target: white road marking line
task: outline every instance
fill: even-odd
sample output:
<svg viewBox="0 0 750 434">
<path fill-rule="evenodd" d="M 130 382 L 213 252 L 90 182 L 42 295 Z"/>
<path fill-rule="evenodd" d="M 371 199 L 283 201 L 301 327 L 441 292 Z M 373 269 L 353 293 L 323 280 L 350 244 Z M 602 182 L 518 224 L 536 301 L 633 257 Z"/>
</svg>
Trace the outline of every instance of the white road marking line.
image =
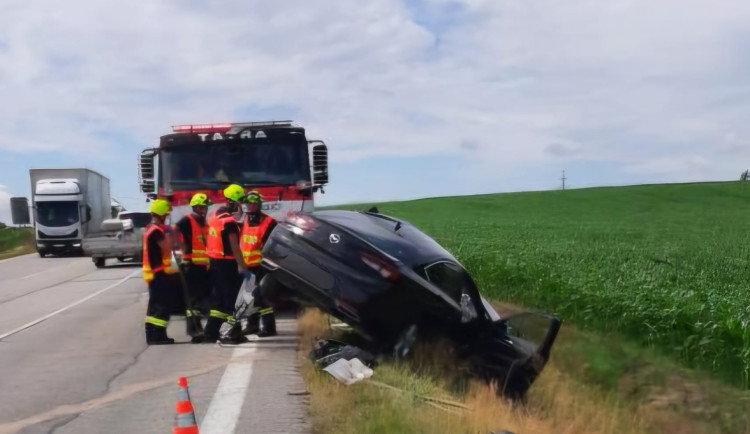
<svg viewBox="0 0 750 434">
<path fill-rule="evenodd" d="M 60 269 L 65 268 L 69 268 L 70 264 L 62 266 L 61 266 L 45 269 L 41 271 L 25 276 L 18 278 L 19 280 L 23 280 L 43 274 L 47 273 L 51 271 Z"/>
<path fill-rule="evenodd" d="M 38 324 L 56 315 L 74 307 L 87 301 L 103 293 L 120 285 L 131 278 L 141 273 L 141 270 L 137 270 L 115 283 L 89 295 L 77 301 L 55 311 L 9 332 L 0 335 L 0 340 L 4 339 L 19 332 Z"/>
<path fill-rule="evenodd" d="M 30 253 L 32 254 L 27 254 L 14 257 L 6 259 L 0 260 L 0 263 L 4 263 L 12 261 L 26 257 L 36 255 L 36 253 Z"/>
<path fill-rule="evenodd" d="M 51 268 L 50 270 L 46 270 L 35 273 L 22 277 L 19 278 L 19 280 L 23 280 L 42 274 L 47 273 L 47 272 L 52 270 Z"/>
<path fill-rule="evenodd" d="M 233 352 L 231 360 L 222 377 L 199 429 L 202 434 L 225 434 L 234 433 L 249 386 L 252 373 L 252 360 L 243 360 L 244 357 L 256 351 L 257 347 L 250 348 L 236 348 Z"/>
</svg>

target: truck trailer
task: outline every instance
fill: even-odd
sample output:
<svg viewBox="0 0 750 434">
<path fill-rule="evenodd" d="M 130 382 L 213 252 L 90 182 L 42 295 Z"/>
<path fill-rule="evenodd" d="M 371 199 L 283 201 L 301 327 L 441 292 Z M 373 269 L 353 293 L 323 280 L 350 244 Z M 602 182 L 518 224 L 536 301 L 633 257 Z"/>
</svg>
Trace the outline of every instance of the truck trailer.
<svg viewBox="0 0 750 434">
<path fill-rule="evenodd" d="M 92 233 L 99 232 L 102 221 L 112 217 L 110 190 L 110 182 L 108 178 L 92 170 L 80 169 L 30 169 L 30 176 L 36 245 L 37 251 L 41 257 L 51 253 L 67 253 L 83 254 L 82 240 Z"/>
</svg>

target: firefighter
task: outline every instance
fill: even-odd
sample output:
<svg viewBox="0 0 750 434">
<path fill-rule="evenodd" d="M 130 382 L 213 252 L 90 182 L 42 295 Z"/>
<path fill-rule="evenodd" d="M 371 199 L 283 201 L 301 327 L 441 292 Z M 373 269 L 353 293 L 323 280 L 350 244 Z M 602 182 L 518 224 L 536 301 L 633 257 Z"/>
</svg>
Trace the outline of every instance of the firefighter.
<svg viewBox="0 0 750 434">
<path fill-rule="evenodd" d="M 150 206 L 152 221 L 146 228 L 143 239 L 143 276 L 149 288 L 149 296 L 145 326 L 147 345 L 174 344 L 174 339 L 169 338 L 166 331 L 168 322 L 172 313 L 184 309 L 184 302 L 180 303 L 178 282 L 175 278 L 176 269 L 171 266 L 172 252 L 172 230 L 164 223 L 171 210 L 170 203 L 163 199 L 155 199 Z"/>
<path fill-rule="evenodd" d="M 209 220 L 209 227 L 207 241 L 207 252 L 210 259 L 210 267 L 213 286 L 212 297 L 212 306 L 205 329 L 205 341 L 214 342 L 219 338 L 219 334 L 222 324 L 227 322 L 232 329 L 240 333 L 233 333 L 229 336 L 222 338 L 222 341 L 230 341 L 242 340 L 242 335 L 232 315 L 239 290 L 242 284 L 244 274 L 248 274 L 248 269 L 243 259 L 239 244 L 240 229 L 234 214 L 239 211 L 239 203 L 244 200 L 244 191 L 241 186 L 234 184 L 227 187 L 224 191 L 224 195 L 228 202 L 227 206 L 218 209 L 215 216 Z"/>
<path fill-rule="evenodd" d="M 276 225 L 276 221 L 270 216 L 262 212 L 262 197 L 257 191 L 253 190 L 245 197 L 245 202 L 242 206 L 245 213 L 245 219 L 241 230 L 240 247 L 246 265 L 255 276 L 255 281 L 260 282 L 262 275 L 261 260 L 262 262 L 261 250 L 271 232 Z M 242 334 L 258 334 L 258 336 L 271 336 L 276 334 L 275 317 L 273 307 L 255 291 L 254 298 L 254 304 L 259 311 L 251 315 Z"/>
<path fill-rule="evenodd" d="M 196 193 L 191 199 L 190 204 L 193 212 L 185 216 L 176 224 L 176 228 L 180 235 L 181 247 L 183 253 L 181 267 L 189 286 L 189 294 L 193 311 L 186 314 L 191 315 L 197 315 L 202 314 L 208 317 L 209 309 L 208 305 L 211 292 L 211 283 L 209 273 L 209 258 L 206 250 L 208 227 L 206 223 L 206 216 L 209 204 L 207 195 L 203 193 Z"/>
</svg>

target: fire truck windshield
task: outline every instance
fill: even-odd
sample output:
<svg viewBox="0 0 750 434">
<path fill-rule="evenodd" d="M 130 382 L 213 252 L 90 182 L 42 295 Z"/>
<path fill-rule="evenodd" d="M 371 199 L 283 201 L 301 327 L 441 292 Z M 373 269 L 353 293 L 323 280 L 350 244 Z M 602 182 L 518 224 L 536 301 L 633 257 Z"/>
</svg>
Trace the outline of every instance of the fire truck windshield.
<svg viewBox="0 0 750 434">
<path fill-rule="evenodd" d="M 285 186 L 294 185 L 301 181 L 310 181 L 310 175 L 306 143 L 245 143 L 239 141 L 228 143 L 215 143 L 188 144 L 162 150 L 160 157 L 160 184 L 168 190 L 180 191 L 204 188 L 221 188 L 230 183 L 236 183 L 248 187 L 278 185 Z"/>
</svg>

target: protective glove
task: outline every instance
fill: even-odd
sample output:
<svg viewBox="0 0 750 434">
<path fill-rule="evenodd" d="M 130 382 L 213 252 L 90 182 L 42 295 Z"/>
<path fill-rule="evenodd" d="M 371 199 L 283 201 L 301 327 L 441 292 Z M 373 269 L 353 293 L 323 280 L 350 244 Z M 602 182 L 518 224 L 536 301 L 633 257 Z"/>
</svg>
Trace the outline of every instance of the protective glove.
<svg viewBox="0 0 750 434">
<path fill-rule="evenodd" d="M 243 270 L 241 273 L 243 279 L 248 280 L 252 280 L 250 281 L 254 284 L 256 278 L 254 272 L 249 270 Z"/>
</svg>

